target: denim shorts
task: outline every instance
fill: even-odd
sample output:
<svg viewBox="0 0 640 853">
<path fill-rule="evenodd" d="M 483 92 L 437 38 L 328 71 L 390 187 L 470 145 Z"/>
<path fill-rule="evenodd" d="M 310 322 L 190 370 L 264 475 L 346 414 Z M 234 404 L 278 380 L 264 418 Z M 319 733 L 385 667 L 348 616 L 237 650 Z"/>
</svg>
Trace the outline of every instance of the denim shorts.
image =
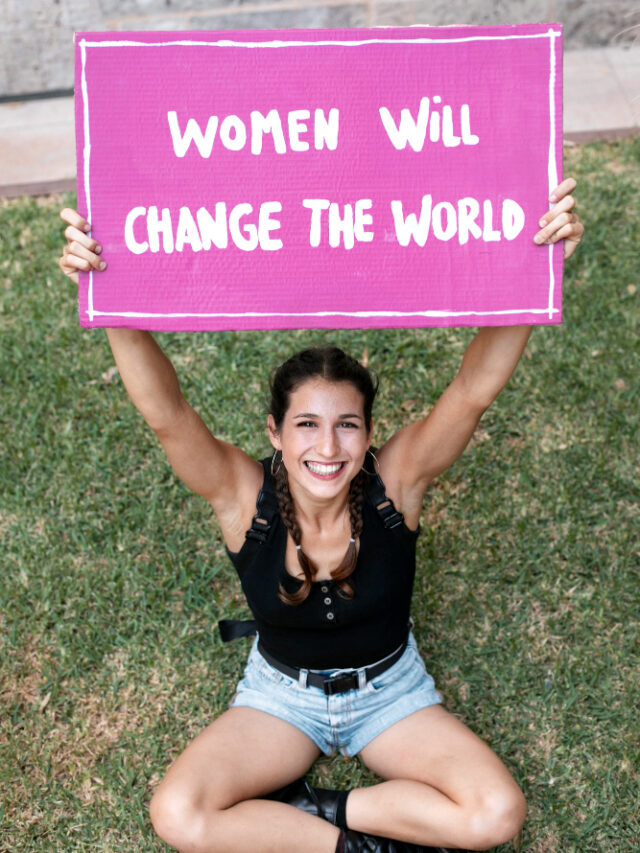
<svg viewBox="0 0 640 853">
<path fill-rule="evenodd" d="M 440 703 L 442 699 L 418 652 L 414 637 L 410 633 L 407 647 L 401 657 L 388 669 L 361 688 L 330 696 L 318 687 L 301 687 L 299 681 L 284 674 L 270 665 L 258 651 L 256 640 L 250 653 L 243 677 L 239 683 L 230 707 L 250 707 L 275 716 L 293 725 L 309 737 L 323 753 L 330 755 L 339 749 L 344 756 L 353 757 L 375 738 L 392 725 L 418 710 Z M 343 670 L 330 670 L 322 674 L 333 675 Z"/>
</svg>

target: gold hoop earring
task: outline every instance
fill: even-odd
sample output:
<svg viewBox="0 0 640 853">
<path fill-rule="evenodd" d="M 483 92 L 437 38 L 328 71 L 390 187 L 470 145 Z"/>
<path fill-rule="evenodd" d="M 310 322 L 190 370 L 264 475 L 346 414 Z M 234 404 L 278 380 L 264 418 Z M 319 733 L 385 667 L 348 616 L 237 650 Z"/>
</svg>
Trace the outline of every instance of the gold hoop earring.
<svg viewBox="0 0 640 853">
<path fill-rule="evenodd" d="M 276 460 L 278 451 L 274 449 L 274 453 L 272 457 L 270 468 L 270 472 L 273 477 L 277 475 L 282 465 L 282 455 L 281 453 L 277 467 L 275 467 Z"/>
<path fill-rule="evenodd" d="M 373 460 L 373 465 L 374 469 L 373 472 L 367 470 L 364 464 L 361 468 L 361 471 L 370 476 L 379 476 L 380 467 L 379 462 L 374 452 L 369 448 L 366 453 L 370 454 Z"/>
</svg>

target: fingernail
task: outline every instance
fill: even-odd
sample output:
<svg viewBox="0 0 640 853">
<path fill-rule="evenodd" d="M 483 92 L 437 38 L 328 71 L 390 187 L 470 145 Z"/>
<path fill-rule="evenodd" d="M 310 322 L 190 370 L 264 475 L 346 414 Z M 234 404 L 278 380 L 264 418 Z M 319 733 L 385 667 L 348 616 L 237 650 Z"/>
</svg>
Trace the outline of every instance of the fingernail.
<svg viewBox="0 0 640 853">
<path fill-rule="evenodd" d="M 107 266 L 106 262 L 102 261 L 101 261 L 99 265 L 99 269 L 102 270 L 106 269 Z"/>
<path fill-rule="evenodd" d="M 557 201 L 557 197 L 555 193 L 552 193 L 549 197 L 549 201 L 552 202 L 552 203 Z"/>
<path fill-rule="evenodd" d="M 538 223 L 541 228 L 545 226 L 547 223 L 545 219 L 543 218 L 541 218 Z"/>
<path fill-rule="evenodd" d="M 82 227 L 84 227 L 84 231 L 88 233 L 89 232 L 91 231 L 91 225 L 87 223 Z"/>
<path fill-rule="evenodd" d="M 538 235 L 537 235 L 533 237 L 535 244 L 540 244 L 544 241 L 543 240 L 542 236 Z"/>
<path fill-rule="evenodd" d="M 95 247 L 95 251 L 98 255 L 99 254 L 102 252 L 102 246 L 98 245 Z"/>
</svg>

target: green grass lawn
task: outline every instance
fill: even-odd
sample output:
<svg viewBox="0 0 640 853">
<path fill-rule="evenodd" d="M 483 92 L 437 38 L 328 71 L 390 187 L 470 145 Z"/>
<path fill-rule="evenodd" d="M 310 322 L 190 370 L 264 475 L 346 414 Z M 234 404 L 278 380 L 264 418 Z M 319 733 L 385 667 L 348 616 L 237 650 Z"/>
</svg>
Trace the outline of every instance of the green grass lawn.
<svg viewBox="0 0 640 853">
<path fill-rule="evenodd" d="M 223 648 L 216 631 L 217 619 L 246 613 L 239 587 L 207 505 L 176 482 L 154 440 L 126 398 L 103 333 L 80 330 L 73 286 L 56 270 L 63 229 L 56 210 L 75 201 L 72 196 L 0 201 L 0 630 L 0 849 L 10 851 L 163 851 L 146 815 L 149 797 L 167 765 L 204 726 L 227 707 L 247 651 L 246 640 Z M 451 711 L 489 742 L 514 773 L 530 804 L 521 850 L 543 853 L 640 851 L 639 736 L 640 685 L 639 354 L 640 139 L 598 144 L 566 149 L 565 172 L 579 177 L 580 212 L 589 232 L 565 272 L 564 325 L 536 329 L 513 381 L 484 419 L 467 453 L 426 495 L 413 613 L 419 645 Z M 358 357 L 365 352 L 382 381 L 376 417 L 377 444 L 403 422 L 428 410 L 455 370 L 471 330 L 159 335 L 178 368 L 186 394 L 221 436 L 260 456 L 269 450 L 264 428 L 266 368 L 308 342 L 335 341 Z M 357 760 L 322 759 L 312 775 L 327 785 L 352 786 L 374 780 Z"/>
</svg>

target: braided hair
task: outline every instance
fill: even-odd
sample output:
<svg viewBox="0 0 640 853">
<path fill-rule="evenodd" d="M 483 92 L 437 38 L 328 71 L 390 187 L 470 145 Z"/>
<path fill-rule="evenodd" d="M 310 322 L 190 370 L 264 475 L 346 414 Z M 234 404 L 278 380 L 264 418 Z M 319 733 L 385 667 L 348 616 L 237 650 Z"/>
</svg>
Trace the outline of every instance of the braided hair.
<svg viewBox="0 0 640 853">
<path fill-rule="evenodd" d="M 293 392 L 307 380 L 318 377 L 330 382 L 349 382 L 362 394 L 365 423 L 370 424 L 373 404 L 377 391 L 377 383 L 365 367 L 337 347 L 305 349 L 295 354 L 273 373 L 270 383 L 271 397 L 269 411 L 273 418 L 277 429 L 281 428 Z M 296 515 L 294 502 L 289 489 L 286 467 L 281 463 L 275 476 L 276 493 L 282 519 L 296 546 L 298 561 L 303 573 L 302 586 L 294 593 L 289 593 L 280 585 L 279 596 L 284 603 L 298 606 L 308 597 L 317 569 L 313 562 L 303 551 L 301 541 L 302 536 Z M 364 475 L 361 470 L 351 483 L 348 498 L 348 505 L 351 535 L 347 550 L 340 564 L 330 573 L 338 588 L 338 593 L 347 599 L 353 597 L 353 589 L 347 580 L 355 569 L 357 558 L 356 541 L 362 533 L 362 510 L 364 494 Z"/>
</svg>

